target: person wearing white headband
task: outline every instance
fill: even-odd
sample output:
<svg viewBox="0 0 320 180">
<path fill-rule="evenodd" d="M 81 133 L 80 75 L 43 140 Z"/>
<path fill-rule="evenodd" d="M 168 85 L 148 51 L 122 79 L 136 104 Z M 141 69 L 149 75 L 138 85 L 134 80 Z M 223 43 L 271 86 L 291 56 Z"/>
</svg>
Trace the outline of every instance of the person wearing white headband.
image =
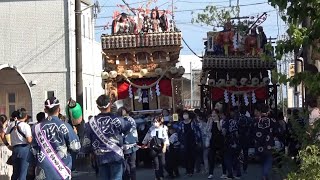
<svg viewBox="0 0 320 180">
<path fill-rule="evenodd" d="M 97 106 L 101 113 L 91 118 L 86 125 L 86 130 L 83 142 L 83 151 L 86 153 L 94 153 L 95 161 L 98 167 L 97 175 L 99 180 L 122 180 L 123 170 L 124 155 L 123 148 L 123 140 L 126 135 L 131 131 L 132 125 L 129 121 L 125 121 L 122 117 L 118 117 L 115 113 L 111 113 L 111 109 L 112 103 L 109 96 L 105 95 L 100 95 L 96 101 Z"/>
<path fill-rule="evenodd" d="M 80 142 L 78 137 L 75 133 L 71 125 L 60 120 L 58 116 L 60 112 L 60 104 L 58 98 L 52 97 L 45 101 L 44 106 L 45 106 L 44 110 L 49 116 L 37 124 L 35 126 L 33 133 L 32 152 L 34 156 L 33 163 L 35 163 L 36 168 L 35 175 L 35 179 L 52 179 L 71 180 L 71 175 L 72 160 L 70 152 L 78 152 L 80 149 Z"/>
</svg>

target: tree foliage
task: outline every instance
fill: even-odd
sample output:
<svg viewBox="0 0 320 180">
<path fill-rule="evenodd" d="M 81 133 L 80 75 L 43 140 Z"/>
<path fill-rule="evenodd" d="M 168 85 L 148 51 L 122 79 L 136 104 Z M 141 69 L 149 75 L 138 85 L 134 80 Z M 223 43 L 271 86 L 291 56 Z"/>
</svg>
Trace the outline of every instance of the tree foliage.
<svg viewBox="0 0 320 180">
<path fill-rule="evenodd" d="M 209 6 L 206 6 L 202 13 L 198 13 L 195 18 L 192 18 L 191 22 L 194 23 L 204 24 L 207 25 L 212 26 L 214 30 L 218 27 L 222 27 L 227 21 L 229 19 L 232 17 L 234 17 L 238 14 L 240 10 L 239 7 L 231 7 L 227 9 L 222 8 L 222 9 L 212 5 L 207 5 Z"/>
<path fill-rule="evenodd" d="M 287 176 L 287 180 L 311 180 L 320 179 L 320 168 L 319 170 L 320 162 L 320 145 L 319 138 L 320 124 L 320 120 L 318 119 L 315 124 L 315 126 L 311 128 L 311 127 L 307 125 L 306 128 L 303 128 L 297 124 L 297 121 L 292 121 L 294 131 L 297 132 L 294 134 L 296 134 L 295 138 L 300 142 L 301 142 L 301 150 L 299 151 L 298 160 L 299 164 L 290 164 L 292 165 L 290 171 Z M 308 133 L 305 132 L 307 131 Z"/>
<path fill-rule="evenodd" d="M 313 53 L 318 53 L 319 51 L 318 46 L 319 48 L 320 30 L 320 0 L 289 0 L 291 1 L 283 0 L 269 0 L 269 3 L 280 11 L 282 15 L 282 19 L 287 23 L 289 27 L 287 31 L 288 39 L 282 40 L 277 42 L 276 51 L 276 57 L 279 61 L 286 54 L 302 47 L 310 46 L 314 48 Z M 320 75 L 307 72 L 301 72 L 303 73 L 298 73 L 293 77 L 289 79 L 284 78 L 284 76 L 280 76 L 280 82 L 290 82 L 291 85 L 297 85 L 303 82 L 307 88 L 310 94 L 316 95 L 320 95 L 320 83 L 315 83 L 320 81 Z M 308 26 L 301 26 L 302 23 Z"/>
</svg>

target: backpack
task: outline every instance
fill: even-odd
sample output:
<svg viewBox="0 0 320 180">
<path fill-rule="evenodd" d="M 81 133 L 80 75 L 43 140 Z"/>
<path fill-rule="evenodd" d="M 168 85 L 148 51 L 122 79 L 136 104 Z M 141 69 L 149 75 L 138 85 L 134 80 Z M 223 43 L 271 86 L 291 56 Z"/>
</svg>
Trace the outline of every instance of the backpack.
<svg viewBox="0 0 320 180">
<path fill-rule="evenodd" d="M 163 146 L 163 140 L 158 137 L 158 130 L 156 133 L 156 136 L 152 137 L 152 138 L 150 142 L 150 149 L 156 152 L 157 153 L 161 153 Z"/>
<path fill-rule="evenodd" d="M 26 135 L 24 134 L 20 128 L 19 124 L 22 122 L 17 122 L 19 123 L 15 122 L 15 126 L 11 128 L 10 132 L 8 133 L 11 134 L 14 129 L 17 129 L 18 132 L 22 137 L 26 139 Z"/>
</svg>

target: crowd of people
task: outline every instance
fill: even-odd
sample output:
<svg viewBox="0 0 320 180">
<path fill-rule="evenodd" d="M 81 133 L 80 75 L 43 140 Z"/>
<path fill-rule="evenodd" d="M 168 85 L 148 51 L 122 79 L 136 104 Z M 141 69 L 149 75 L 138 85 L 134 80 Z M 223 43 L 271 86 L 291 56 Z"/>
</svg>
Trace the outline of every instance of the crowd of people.
<svg viewBox="0 0 320 180">
<path fill-rule="evenodd" d="M 176 31 L 174 23 L 172 20 L 168 20 L 166 12 L 158 10 L 159 9 L 152 9 L 150 15 L 150 16 L 145 13 L 149 13 L 142 10 L 138 11 L 137 10 L 137 15 L 134 17 L 128 15 L 128 14 L 124 13 L 118 14 L 115 18 L 112 23 L 112 34 L 131 34 L 148 33 L 152 33 L 169 32 Z"/>
<path fill-rule="evenodd" d="M 255 155 L 261 163 L 262 167 L 261 179 L 265 180 L 269 177 L 274 161 L 274 152 L 284 153 L 287 146 L 289 155 L 296 156 L 299 149 L 299 141 L 293 137 L 295 133 L 291 123 L 293 119 L 300 123 L 301 127 L 305 126 L 307 121 L 312 126 L 320 116 L 319 110 L 314 103 L 310 105 L 310 115 L 305 120 L 296 109 L 288 113 L 289 120 L 286 120 L 282 112 L 275 113 L 265 104 L 257 104 L 253 113 L 251 114 L 240 107 L 234 107 L 225 112 L 218 108 L 209 113 L 204 109 L 197 109 L 193 111 L 185 110 L 179 112 L 179 119 L 175 122 L 170 111 L 165 109 L 159 114 L 153 118 L 152 124 L 142 139 L 138 137 L 137 124 L 125 107 L 121 107 L 115 112 L 112 107 L 112 100 L 106 95 L 100 95 L 96 101 L 97 106 L 100 111 L 98 115 L 89 117 L 89 121 L 85 126 L 84 136 L 79 138 L 76 130 L 72 127 L 72 123 L 65 122 L 63 117 L 60 113 L 60 104 L 58 99 L 54 97 L 47 99 L 44 104 L 44 112 L 40 112 L 37 116 L 38 123 L 31 126 L 26 122 L 30 117 L 26 109 L 22 108 L 12 113 L 11 120 L 7 120 L 5 115 L 0 115 L 1 125 L 1 138 L 5 145 L 13 152 L 7 163 L 13 166 L 12 180 L 24 180 L 29 178 L 38 180 L 47 179 L 71 179 L 71 172 L 74 161 L 73 154 L 90 154 L 92 167 L 96 170 L 97 178 L 103 180 L 136 180 L 136 160 L 138 151 L 148 149 L 153 162 L 154 174 L 156 180 L 164 179 L 166 173 L 169 178 L 177 178 L 181 176 L 180 167 L 184 167 L 187 176 L 191 177 L 196 173 L 204 173 L 208 175 L 208 179 L 212 179 L 215 167 L 220 163 L 223 171 L 221 179 L 240 179 L 243 173 L 248 173 L 249 148 L 255 148 Z M 32 172 L 33 177 L 28 177 L 28 171 Z M 10 139 L 6 138 L 10 134 Z"/>
</svg>

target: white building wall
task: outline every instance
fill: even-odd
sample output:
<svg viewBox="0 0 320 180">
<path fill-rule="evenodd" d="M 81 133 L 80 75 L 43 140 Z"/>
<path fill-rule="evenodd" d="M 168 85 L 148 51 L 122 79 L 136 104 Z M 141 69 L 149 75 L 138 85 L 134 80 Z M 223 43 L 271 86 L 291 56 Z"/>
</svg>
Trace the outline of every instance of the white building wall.
<svg viewBox="0 0 320 180">
<path fill-rule="evenodd" d="M 35 80 L 39 83 L 31 87 L 32 95 L 32 113 L 34 118 L 36 113 L 43 110 L 43 104 L 46 97 L 46 91 L 55 91 L 63 106 L 65 105 L 67 83 L 66 85 L 67 74 L 66 57 L 68 53 L 65 46 L 66 42 L 65 19 L 65 0 L 60 0 L 24 1 L 0 1 L 0 64 L 10 64 L 15 66 L 22 72 L 28 83 Z"/>
<path fill-rule="evenodd" d="M 75 73 L 75 25 L 74 0 L 12 0 L 0 1 L 0 64 L 10 64 L 16 66 L 22 73 L 28 84 L 32 81 L 37 81 L 37 85 L 31 86 L 32 96 L 32 114 L 34 118 L 38 112 L 43 111 L 44 107 L 43 103 L 47 96 L 47 91 L 55 91 L 54 95 L 60 100 L 62 113 L 66 104 L 66 100 L 71 96 L 75 99 L 76 88 Z M 101 55 L 101 45 L 94 41 L 94 20 L 92 17 L 92 7 L 83 11 L 83 20 L 82 22 L 84 35 L 83 36 L 83 69 L 84 91 L 85 94 L 85 86 L 91 93 L 83 100 L 92 96 L 87 102 L 90 103 L 84 111 L 85 118 L 89 115 L 97 113 L 95 102 L 96 97 L 103 92 L 100 75 L 102 70 Z M 89 5 L 82 3 L 82 10 Z M 86 3 L 90 3 L 90 0 L 85 0 Z"/>
<path fill-rule="evenodd" d="M 94 115 L 98 113 L 98 109 L 96 108 L 95 101 L 99 95 L 103 94 L 103 90 L 101 86 L 101 74 L 102 68 L 101 57 L 101 44 L 95 41 L 94 32 L 94 27 L 95 21 L 92 15 L 92 8 L 87 8 L 89 4 L 82 3 L 81 9 L 86 9 L 82 13 L 81 17 L 82 21 L 81 23 L 82 27 L 81 29 L 82 35 L 82 47 L 83 79 L 83 108 L 84 118 L 86 121 L 89 115 Z M 69 14 L 70 52 L 70 57 L 71 79 L 71 94 L 72 98 L 76 99 L 76 76 L 75 55 L 76 51 L 75 44 L 75 16 L 74 11 L 75 7 L 74 0 L 70 0 L 69 3 L 69 7 L 70 9 Z"/>
</svg>

